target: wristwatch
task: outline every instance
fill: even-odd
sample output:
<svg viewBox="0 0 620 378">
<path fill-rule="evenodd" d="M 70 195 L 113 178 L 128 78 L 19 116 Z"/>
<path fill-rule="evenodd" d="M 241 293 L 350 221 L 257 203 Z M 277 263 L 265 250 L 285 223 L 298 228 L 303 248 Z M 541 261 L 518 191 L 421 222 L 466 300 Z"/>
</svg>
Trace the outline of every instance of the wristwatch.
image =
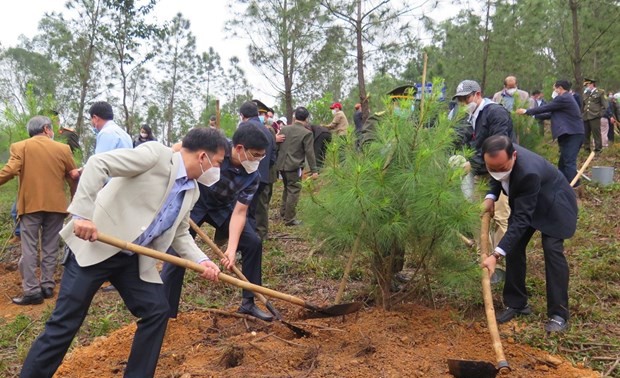
<svg viewBox="0 0 620 378">
<path fill-rule="evenodd" d="M 502 257 L 502 256 L 499 252 L 495 251 L 494 252 L 490 254 L 490 256 L 494 256 L 496 260 L 496 262 L 499 262 Z"/>
</svg>

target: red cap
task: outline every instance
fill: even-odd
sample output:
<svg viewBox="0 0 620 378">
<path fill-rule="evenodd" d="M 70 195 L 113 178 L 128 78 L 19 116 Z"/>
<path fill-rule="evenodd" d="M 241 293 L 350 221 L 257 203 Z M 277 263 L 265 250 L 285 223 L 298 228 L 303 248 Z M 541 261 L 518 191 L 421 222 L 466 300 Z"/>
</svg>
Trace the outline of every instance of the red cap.
<svg viewBox="0 0 620 378">
<path fill-rule="evenodd" d="M 333 103 L 330 107 L 330 109 L 334 109 L 337 108 L 341 110 L 342 110 L 342 104 L 338 102 Z"/>
</svg>

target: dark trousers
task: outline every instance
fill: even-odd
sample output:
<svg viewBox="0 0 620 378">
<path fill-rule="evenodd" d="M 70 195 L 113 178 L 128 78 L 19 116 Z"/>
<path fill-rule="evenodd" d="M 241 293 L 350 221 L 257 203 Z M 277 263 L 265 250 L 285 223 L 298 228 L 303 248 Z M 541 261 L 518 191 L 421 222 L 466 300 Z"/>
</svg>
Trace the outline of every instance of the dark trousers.
<svg viewBox="0 0 620 378">
<path fill-rule="evenodd" d="M 547 316 L 558 315 L 567 320 L 569 319 L 568 298 L 569 269 L 564 253 L 563 240 L 542 234 L 542 242 L 544 254 L 546 283 L 547 305 Z M 504 304 L 509 307 L 516 308 L 526 307 L 528 299 L 525 280 L 526 276 L 526 248 L 529 241 L 536 230 L 530 227 L 506 257 L 506 276 L 503 294 Z"/>
<path fill-rule="evenodd" d="M 267 237 L 269 220 L 269 205 L 271 200 L 273 184 L 261 182 L 253 198 L 248 210 L 248 218 L 259 236 L 263 240 Z"/>
<path fill-rule="evenodd" d="M 570 183 L 576 175 L 577 171 L 577 157 L 584 138 L 583 134 L 565 134 L 558 137 L 558 142 L 560 153 L 560 157 L 558 163 L 558 168 L 564 175 Z"/>
<path fill-rule="evenodd" d="M 280 210 L 280 214 L 283 218 L 285 224 L 294 221 L 296 216 L 296 209 L 299 199 L 302 187 L 301 179 L 299 169 L 294 171 L 280 171 L 283 179 L 284 188 L 283 188 L 281 205 Z"/>
<path fill-rule="evenodd" d="M 597 119 L 584 120 L 585 136 L 584 146 L 584 150 L 588 152 L 591 150 L 591 136 L 594 140 L 594 151 L 599 153 L 602 149 L 601 124 L 601 118 L 595 118 Z"/>
<path fill-rule="evenodd" d="M 155 371 L 167 325 L 168 305 L 163 292 L 163 285 L 142 281 L 139 276 L 138 256 L 119 253 L 100 263 L 86 267 L 79 267 L 72 252 L 69 252 L 55 308 L 42 333 L 34 342 L 24 362 L 20 377 L 25 378 L 50 378 L 60 365 L 72 341 L 84 320 L 94 296 L 104 281 L 108 280 L 115 286 L 131 313 L 138 318 L 137 327 L 128 361 L 125 370 L 124 377 L 154 377 Z"/>
<path fill-rule="evenodd" d="M 262 285 L 262 243 L 248 219 L 245 225 L 240 237 L 238 248 L 242 255 L 242 271 L 251 283 Z M 185 268 L 179 267 L 173 264 L 165 263 L 160 275 L 164 283 L 164 291 L 170 308 L 169 317 L 176 318 L 178 311 L 185 271 Z M 204 211 L 200 208 L 194 207 L 189 217 L 200 227 L 205 221 L 216 228 L 215 241 L 218 243 L 228 240 L 230 217 L 220 226 Z M 254 298 L 254 293 L 244 289 L 242 293 L 243 298 Z M 166 253 L 177 255 L 174 250 L 170 249 Z M 195 232 L 190 229 L 191 236 L 195 236 Z"/>
</svg>

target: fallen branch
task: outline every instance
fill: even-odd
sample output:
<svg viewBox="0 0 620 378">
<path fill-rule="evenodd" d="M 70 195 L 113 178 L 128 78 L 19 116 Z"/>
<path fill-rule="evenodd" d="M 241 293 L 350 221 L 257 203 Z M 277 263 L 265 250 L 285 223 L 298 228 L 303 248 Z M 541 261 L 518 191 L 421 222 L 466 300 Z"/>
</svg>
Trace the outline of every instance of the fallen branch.
<svg viewBox="0 0 620 378">
<path fill-rule="evenodd" d="M 242 314 L 235 312 L 230 312 L 218 309 L 208 308 L 203 308 L 201 310 L 219 315 L 233 317 L 256 322 L 261 322 L 266 324 L 270 324 L 269 323 L 255 317 L 246 314 Z"/>
<path fill-rule="evenodd" d="M 288 344 L 294 346 L 302 348 L 308 348 L 307 346 L 292 342 L 288 340 L 282 338 L 273 334 L 270 334 L 266 336 L 269 336 L 275 338 Z"/>
<path fill-rule="evenodd" d="M 606 361 L 615 361 L 619 359 L 620 359 L 620 355 L 619 357 L 613 357 L 599 356 L 595 356 L 591 358 L 591 360 Z"/>
<path fill-rule="evenodd" d="M 605 376 L 610 376 L 611 374 L 619 364 L 620 362 L 620 358 L 619 358 L 615 360 L 615 361 L 610 368 L 604 375 Z"/>
<path fill-rule="evenodd" d="M 309 326 L 313 327 L 318 328 L 319 331 L 323 330 L 325 331 L 329 331 L 346 332 L 346 331 L 342 329 L 326 327 L 313 324 L 309 323 L 297 322 L 295 323 L 291 323 L 291 324 L 299 326 Z"/>
</svg>

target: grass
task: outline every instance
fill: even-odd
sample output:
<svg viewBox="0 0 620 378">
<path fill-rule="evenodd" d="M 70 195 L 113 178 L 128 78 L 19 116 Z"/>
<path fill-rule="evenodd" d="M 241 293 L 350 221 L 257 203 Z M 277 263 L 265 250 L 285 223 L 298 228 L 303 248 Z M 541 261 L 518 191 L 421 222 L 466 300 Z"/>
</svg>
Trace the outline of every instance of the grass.
<svg viewBox="0 0 620 378">
<path fill-rule="evenodd" d="M 604 188 L 586 183 L 584 196 L 581 200 L 579 224 L 576 235 L 565 243 L 571 273 L 570 291 L 571 329 L 562 335 L 547 336 L 542 328 L 546 318 L 546 305 L 543 256 L 539 234 L 535 234 L 528 249 L 528 286 L 533 315 L 520 318 L 518 332 L 502 326 L 502 338 L 507 338 L 561 355 L 574 363 L 579 363 L 604 373 L 611 368 L 620 350 L 620 240 L 619 236 L 620 200 L 618 195 L 620 184 L 614 184 Z M 329 288 L 328 294 L 335 293 L 348 256 L 348 251 L 328 251 L 302 227 L 285 227 L 278 219 L 271 223 L 271 234 L 280 236 L 264 242 L 263 269 L 264 284 L 269 287 L 296 295 L 314 299 L 320 289 Z M 31 343 L 40 332 L 50 314 L 49 308 L 38 317 L 18 316 L 11 320 L 0 320 L 0 377 L 15 377 Z M 105 335 L 136 320 L 125 307 L 117 293 L 97 293 L 89 313 L 74 342 L 72 348 L 88 345 L 97 337 Z M 426 285 L 422 284 L 417 297 L 409 300 L 439 307 L 456 309 L 454 317 L 468 321 L 485 319 L 478 285 L 459 287 L 459 278 L 455 277 L 455 285 L 443 286 L 436 279 L 431 282 L 432 302 Z M 207 307 L 236 308 L 240 301 L 240 290 L 227 285 L 205 282 L 192 272 L 187 272 L 180 311 L 185 311 Z M 350 277 L 345 299 L 367 297 L 373 289 L 368 268 L 364 260 L 356 259 Z M 8 212 L 17 192 L 14 180 L 0 188 L 0 244 L 10 237 L 12 226 Z M 602 165 L 614 165 L 620 156 L 620 148 L 608 149 L 596 163 Z M 557 146 L 548 143 L 543 151 L 546 157 L 553 161 L 557 160 Z M 277 214 L 282 186 L 278 182 L 272 203 L 272 214 Z M 501 284 L 493 289 L 497 309 L 501 304 Z M 463 267 L 452 274 L 468 276 L 473 273 Z M 620 368 L 616 368 L 609 376 L 620 377 Z M 470 282 L 477 282 L 479 275 L 474 272 Z M 477 264 L 477 256 L 471 255 L 471 265 Z"/>
</svg>

